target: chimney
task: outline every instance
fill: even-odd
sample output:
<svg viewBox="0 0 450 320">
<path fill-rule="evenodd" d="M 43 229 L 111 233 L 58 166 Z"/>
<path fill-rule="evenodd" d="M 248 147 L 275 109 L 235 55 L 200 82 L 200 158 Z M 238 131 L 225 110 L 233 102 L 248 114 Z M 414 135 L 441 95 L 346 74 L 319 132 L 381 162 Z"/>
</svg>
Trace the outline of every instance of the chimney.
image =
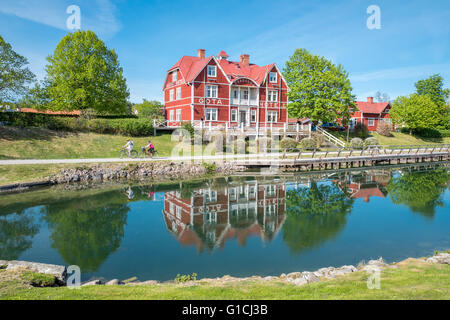
<svg viewBox="0 0 450 320">
<path fill-rule="evenodd" d="M 246 54 L 242 54 L 240 57 L 240 61 L 242 65 L 243 64 L 245 66 L 249 66 L 249 61 L 250 55 Z"/>
<path fill-rule="evenodd" d="M 368 97 L 367 99 L 368 103 L 374 103 L 373 100 L 375 98 L 371 97 Z"/>
<path fill-rule="evenodd" d="M 206 58 L 205 57 L 205 49 L 198 49 L 198 57 L 202 59 Z"/>
</svg>

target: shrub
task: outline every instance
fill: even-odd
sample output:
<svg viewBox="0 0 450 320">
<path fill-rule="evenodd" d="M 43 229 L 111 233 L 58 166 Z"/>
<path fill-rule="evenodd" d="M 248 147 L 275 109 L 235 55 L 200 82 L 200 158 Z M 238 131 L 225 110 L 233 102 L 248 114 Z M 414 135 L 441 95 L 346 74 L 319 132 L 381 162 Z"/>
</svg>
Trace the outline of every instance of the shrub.
<svg viewBox="0 0 450 320">
<path fill-rule="evenodd" d="M 378 141 L 377 139 L 373 137 L 371 137 L 367 138 L 364 142 L 364 146 L 374 146 L 379 145 Z"/>
<path fill-rule="evenodd" d="M 214 163 L 202 163 L 202 165 L 206 170 L 208 174 L 210 174 L 216 172 L 217 168 L 217 165 Z"/>
<path fill-rule="evenodd" d="M 357 137 L 361 138 L 365 138 L 369 136 L 369 131 L 366 125 L 362 123 L 357 123 L 354 128 L 354 133 Z"/>
<path fill-rule="evenodd" d="M 311 136 L 312 138 L 315 142 L 317 148 L 319 148 L 323 146 L 325 142 L 325 137 L 321 134 L 317 132 L 313 132 Z"/>
<path fill-rule="evenodd" d="M 362 148 L 364 147 L 364 143 L 362 139 L 360 138 L 353 138 L 350 142 L 350 146 L 354 148 Z"/>
<path fill-rule="evenodd" d="M 305 138 L 301 140 L 301 144 L 302 148 L 307 149 L 315 149 L 317 146 L 317 142 L 312 138 Z"/>
<path fill-rule="evenodd" d="M 383 136 L 390 137 L 391 135 L 392 125 L 389 123 L 384 121 L 380 121 L 377 128 L 377 133 Z"/>
<path fill-rule="evenodd" d="M 182 126 L 180 127 L 185 130 L 190 134 L 189 138 L 192 139 L 194 138 L 195 130 L 191 122 L 183 122 Z"/>
<path fill-rule="evenodd" d="M 196 281 L 197 277 L 197 275 L 196 273 L 192 273 L 192 275 L 182 275 L 178 274 L 174 280 L 175 283 L 182 283 L 192 281 Z"/>
<path fill-rule="evenodd" d="M 286 137 L 287 138 L 282 139 L 280 143 L 281 149 L 286 149 L 289 151 L 295 150 L 297 148 L 298 142 L 294 139 Z"/>
<path fill-rule="evenodd" d="M 28 282 L 33 286 L 38 287 L 47 287 L 54 286 L 56 282 L 55 276 L 45 274 L 41 274 L 28 271 L 25 271 L 20 275 L 22 279 Z"/>
</svg>

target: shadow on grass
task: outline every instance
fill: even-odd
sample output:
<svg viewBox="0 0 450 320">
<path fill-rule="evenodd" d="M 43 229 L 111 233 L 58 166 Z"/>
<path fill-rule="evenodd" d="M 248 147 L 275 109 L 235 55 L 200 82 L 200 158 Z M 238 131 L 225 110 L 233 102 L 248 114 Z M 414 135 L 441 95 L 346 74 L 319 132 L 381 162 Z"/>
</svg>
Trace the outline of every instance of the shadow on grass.
<svg viewBox="0 0 450 320">
<path fill-rule="evenodd" d="M 54 138 L 61 138 L 71 136 L 76 136 L 78 133 L 59 131 L 55 131 L 47 129 L 35 127 L 29 128 L 25 128 L 5 126 L 0 126 L 0 139 L 11 140 L 9 141 L 22 140 L 51 140 Z"/>
</svg>

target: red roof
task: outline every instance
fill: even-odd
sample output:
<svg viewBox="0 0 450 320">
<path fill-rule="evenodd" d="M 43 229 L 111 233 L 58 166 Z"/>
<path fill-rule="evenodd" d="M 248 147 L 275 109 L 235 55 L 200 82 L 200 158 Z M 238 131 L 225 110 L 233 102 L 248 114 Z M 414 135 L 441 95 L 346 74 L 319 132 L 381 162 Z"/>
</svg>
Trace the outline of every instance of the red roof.
<svg viewBox="0 0 450 320">
<path fill-rule="evenodd" d="M 230 56 L 226 53 L 226 52 L 222 50 L 222 52 L 221 50 L 217 56 L 220 57 L 226 57 L 226 58 Z"/>
<path fill-rule="evenodd" d="M 275 65 L 271 64 L 266 66 L 260 66 L 253 64 L 245 65 L 240 62 L 234 62 L 223 59 L 217 61 L 220 66 L 231 81 L 244 77 L 252 79 L 259 85 L 264 79 L 268 72 L 270 72 Z M 177 68 L 180 70 L 186 82 L 192 82 L 197 75 L 201 72 L 206 65 L 213 57 L 211 56 L 203 59 L 195 56 L 183 56 L 173 67 L 169 69 L 169 72 Z M 223 51 L 220 51 L 219 56 L 224 53 L 227 54 Z"/>
<path fill-rule="evenodd" d="M 356 103 L 357 107 L 361 112 L 366 113 L 379 114 L 383 112 L 388 106 L 390 106 L 389 102 L 374 103 L 368 102 L 357 101 Z"/>
</svg>

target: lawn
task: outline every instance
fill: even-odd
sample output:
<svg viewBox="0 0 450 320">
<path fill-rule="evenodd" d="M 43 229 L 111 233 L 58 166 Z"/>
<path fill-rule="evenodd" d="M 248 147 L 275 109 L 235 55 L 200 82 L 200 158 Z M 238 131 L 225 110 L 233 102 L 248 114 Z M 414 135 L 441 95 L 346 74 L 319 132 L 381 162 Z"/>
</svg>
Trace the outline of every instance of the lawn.
<svg viewBox="0 0 450 320">
<path fill-rule="evenodd" d="M 369 136 L 377 139 L 380 145 L 421 145 L 438 144 L 442 143 L 446 144 L 450 144 L 450 137 L 440 138 L 424 138 L 403 133 L 397 132 L 393 132 L 391 137 L 386 137 L 381 135 L 376 132 L 370 132 Z M 347 138 L 347 132 L 329 132 L 338 138 L 345 142 Z M 350 133 L 349 140 L 350 140 L 354 137 L 353 133 Z"/>
<path fill-rule="evenodd" d="M 62 159 L 85 158 L 117 158 L 122 147 L 126 142 L 129 137 L 113 135 L 86 133 L 76 133 L 58 132 L 45 129 L 35 128 L 24 129 L 9 127 L 0 127 L 0 159 Z M 173 148 L 178 142 L 172 140 L 171 134 L 165 134 L 154 137 L 132 137 L 136 150 L 140 150 L 140 147 L 146 145 L 148 140 L 152 141 L 160 156 L 169 156 Z"/>
<path fill-rule="evenodd" d="M 96 300 L 105 299 L 121 299 L 126 300 L 149 299 L 164 300 L 185 299 L 189 300 L 234 299 L 260 299 L 264 300 L 277 299 L 399 299 L 450 299 L 450 265 L 430 264 L 418 259 L 408 259 L 382 271 L 380 282 L 381 288 L 369 290 L 367 286 L 367 280 L 369 276 L 366 272 L 360 271 L 331 280 L 327 280 L 302 286 L 298 286 L 284 283 L 279 280 L 265 281 L 251 281 L 220 283 L 208 283 L 201 280 L 191 284 L 180 284 L 168 283 L 153 285 L 125 286 L 93 286 L 83 287 L 78 290 L 71 290 L 67 288 L 35 288 L 26 283 L 23 276 L 0 270 L 0 299 L 45 299 L 49 300 L 70 299 Z"/>
</svg>

